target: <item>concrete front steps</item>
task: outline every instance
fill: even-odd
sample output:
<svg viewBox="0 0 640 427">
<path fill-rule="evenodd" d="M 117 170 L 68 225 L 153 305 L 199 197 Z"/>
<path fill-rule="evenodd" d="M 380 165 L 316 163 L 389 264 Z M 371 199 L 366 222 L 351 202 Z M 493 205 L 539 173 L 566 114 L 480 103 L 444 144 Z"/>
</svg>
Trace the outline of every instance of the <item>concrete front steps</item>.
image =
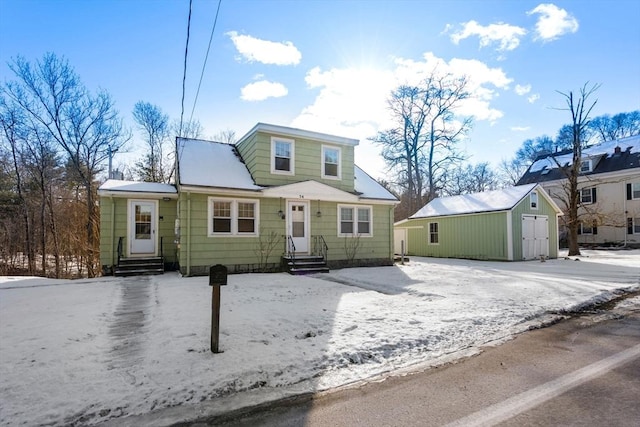
<svg viewBox="0 0 640 427">
<path fill-rule="evenodd" d="M 322 256 L 308 255 L 297 255 L 294 257 L 286 255 L 288 256 L 283 256 L 283 261 L 286 266 L 289 273 L 293 275 L 299 275 L 319 273 L 325 273 L 330 271 L 325 260 Z"/>
<path fill-rule="evenodd" d="M 163 257 L 137 257 L 135 258 L 120 258 L 118 264 L 115 268 L 114 273 L 115 276 L 126 276 L 152 274 L 164 274 L 164 262 Z"/>
</svg>

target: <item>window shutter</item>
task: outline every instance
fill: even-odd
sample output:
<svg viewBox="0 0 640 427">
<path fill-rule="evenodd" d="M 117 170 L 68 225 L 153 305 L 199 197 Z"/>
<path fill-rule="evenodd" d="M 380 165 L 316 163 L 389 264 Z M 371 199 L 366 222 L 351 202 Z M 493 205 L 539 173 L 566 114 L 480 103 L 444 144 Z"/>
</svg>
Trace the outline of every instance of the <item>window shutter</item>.
<svg viewBox="0 0 640 427">
<path fill-rule="evenodd" d="M 632 233 L 633 235 L 633 219 L 631 218 L 627 218 L 627 234 L 631 235 Z"/>
<path fill-rule="evenodd" d="M 594 225 L 592 229 L 593 231 L 593 235 L 597 235 L 597 227 L 595 226 Z"/>
<path fill-rule="evenodd" d="M 596 193 L 596 188 L 594 188 L 596 187 L 592 188 L 592 203 L 596 203 L 597 202 L 596 195 L 597 191 Z"/>
<path fill-rule="evenodd" d="M 626 200 L 631 200 L 632 198 L 632 187 L 631 183 L 627 183 L 626 186 Z"/>
<path fill-rule="evenodd" d="M 579 224 L 577 231 L 577 234 L 580 235 L 582 234 L 582 224 Z"/>
</svg>

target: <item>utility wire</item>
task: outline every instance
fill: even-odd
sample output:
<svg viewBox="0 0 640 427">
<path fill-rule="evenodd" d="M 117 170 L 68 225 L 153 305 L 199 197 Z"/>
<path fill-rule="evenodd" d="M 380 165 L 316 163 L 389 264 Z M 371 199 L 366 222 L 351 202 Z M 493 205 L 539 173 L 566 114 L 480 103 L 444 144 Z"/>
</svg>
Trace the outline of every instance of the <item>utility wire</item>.
<svg viewBox="0 0 640 427">
<path fill-rule="evenodd" d="M 182 91 L 181 113 L 180 120 L 179 135 L 177 136 L 182 136 L 183 121 L 184 113 L 184 106 L 185 96 L 186 88 L 185 90 L 186 82 L 187 64 L 188 50 L 190 31 L 191 16 L 192 10 L 192 0 L 190 0 L 189 5 L 189 13 L 188 18 L 187 33 L 185 49 L 183 74 Z"/>
<path fill-rule="evenodd" d="M 192 121 L 201 86 L 206 66 L 209 54 L 212 41 L 216 26 L 220 8 L 222 0 L 219 0 L 213 25 L 208 46 L 205 57 L 199 82 L 190 117 L 188 122 Z"/>
</svg>

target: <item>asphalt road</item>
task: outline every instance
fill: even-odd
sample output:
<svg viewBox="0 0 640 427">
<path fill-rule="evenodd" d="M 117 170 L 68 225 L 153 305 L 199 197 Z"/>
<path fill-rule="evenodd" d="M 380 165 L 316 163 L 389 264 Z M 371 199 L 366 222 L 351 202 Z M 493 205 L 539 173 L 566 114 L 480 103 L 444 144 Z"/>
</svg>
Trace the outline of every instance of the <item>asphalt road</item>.
<svg viewBox="0 0 640 427">
<path fill-rule="evenodd" d="M 640 305 L 622 310 L 598 310 L 569 319 L 547 328 L 528 332 L 500 346 L 487 348 L 481 354 L 450 365 L 402 376 L 390 377 L 383 381 L 330 393 L 287 401 L 252 413 L 236 414 L 229 419 L 204 420 L 187 425 L 264 426 L 395 426 L 609 426 L 640 426 Z"/>
</svg>

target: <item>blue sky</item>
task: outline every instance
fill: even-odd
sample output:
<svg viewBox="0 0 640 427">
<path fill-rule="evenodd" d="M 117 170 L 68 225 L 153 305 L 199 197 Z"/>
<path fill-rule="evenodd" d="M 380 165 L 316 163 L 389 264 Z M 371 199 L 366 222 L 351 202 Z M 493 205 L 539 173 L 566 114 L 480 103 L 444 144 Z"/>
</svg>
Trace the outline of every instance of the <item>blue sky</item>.
<svg viewBox="0 0 640 427">
<path fill-rule="evenodd" d="M 603 85 L 593 98 L 599 100 L 591 115 L 612 114 L 640 109 L 640 2 L 634 0 L 582 1 L 415 1 L 294 1 L 222 0 L 205 72 L 193 117 L 203 124 L 206 137 L 230 128 L 240 138 L 259 121 L 361 139 L 355 162 L 375 177 L 385 176 L 378 148 L 365 140 L 389 124 L 384 100 L 395 85 L 414 82 L 433 68 L 469 76 L 475 98 L 462 109 L 475 117 L 473 130 L 461 145 L 473 162 L 489 161 L 496 165 L 503 159 L 511 158 L 523 140 L 547 134 L 554 137 L 558 129 L 571 119 L 559 92 L 576 91 L 587 82 Z M 6 63 L 19 54 L 32 61 L 51 51 L 69 60 L 89 90 L 105 89 L 112 95 L 125 122 L 133 128 L 132 108 L 139 99 L 156 105 L 173 118 L 180 118 L 184 52 L 189 1 L 112 0 L 72 1 L 0 0 L 0 79 L 12 78 Z M 184 117 L 190 117 L 215 16 L 218 1 L 193 0 Z M 142 146 L 139 135 L 134 133 L 131 150 Z M 129 159 L 122 155 L 115 164 Z"/>
</svg>

